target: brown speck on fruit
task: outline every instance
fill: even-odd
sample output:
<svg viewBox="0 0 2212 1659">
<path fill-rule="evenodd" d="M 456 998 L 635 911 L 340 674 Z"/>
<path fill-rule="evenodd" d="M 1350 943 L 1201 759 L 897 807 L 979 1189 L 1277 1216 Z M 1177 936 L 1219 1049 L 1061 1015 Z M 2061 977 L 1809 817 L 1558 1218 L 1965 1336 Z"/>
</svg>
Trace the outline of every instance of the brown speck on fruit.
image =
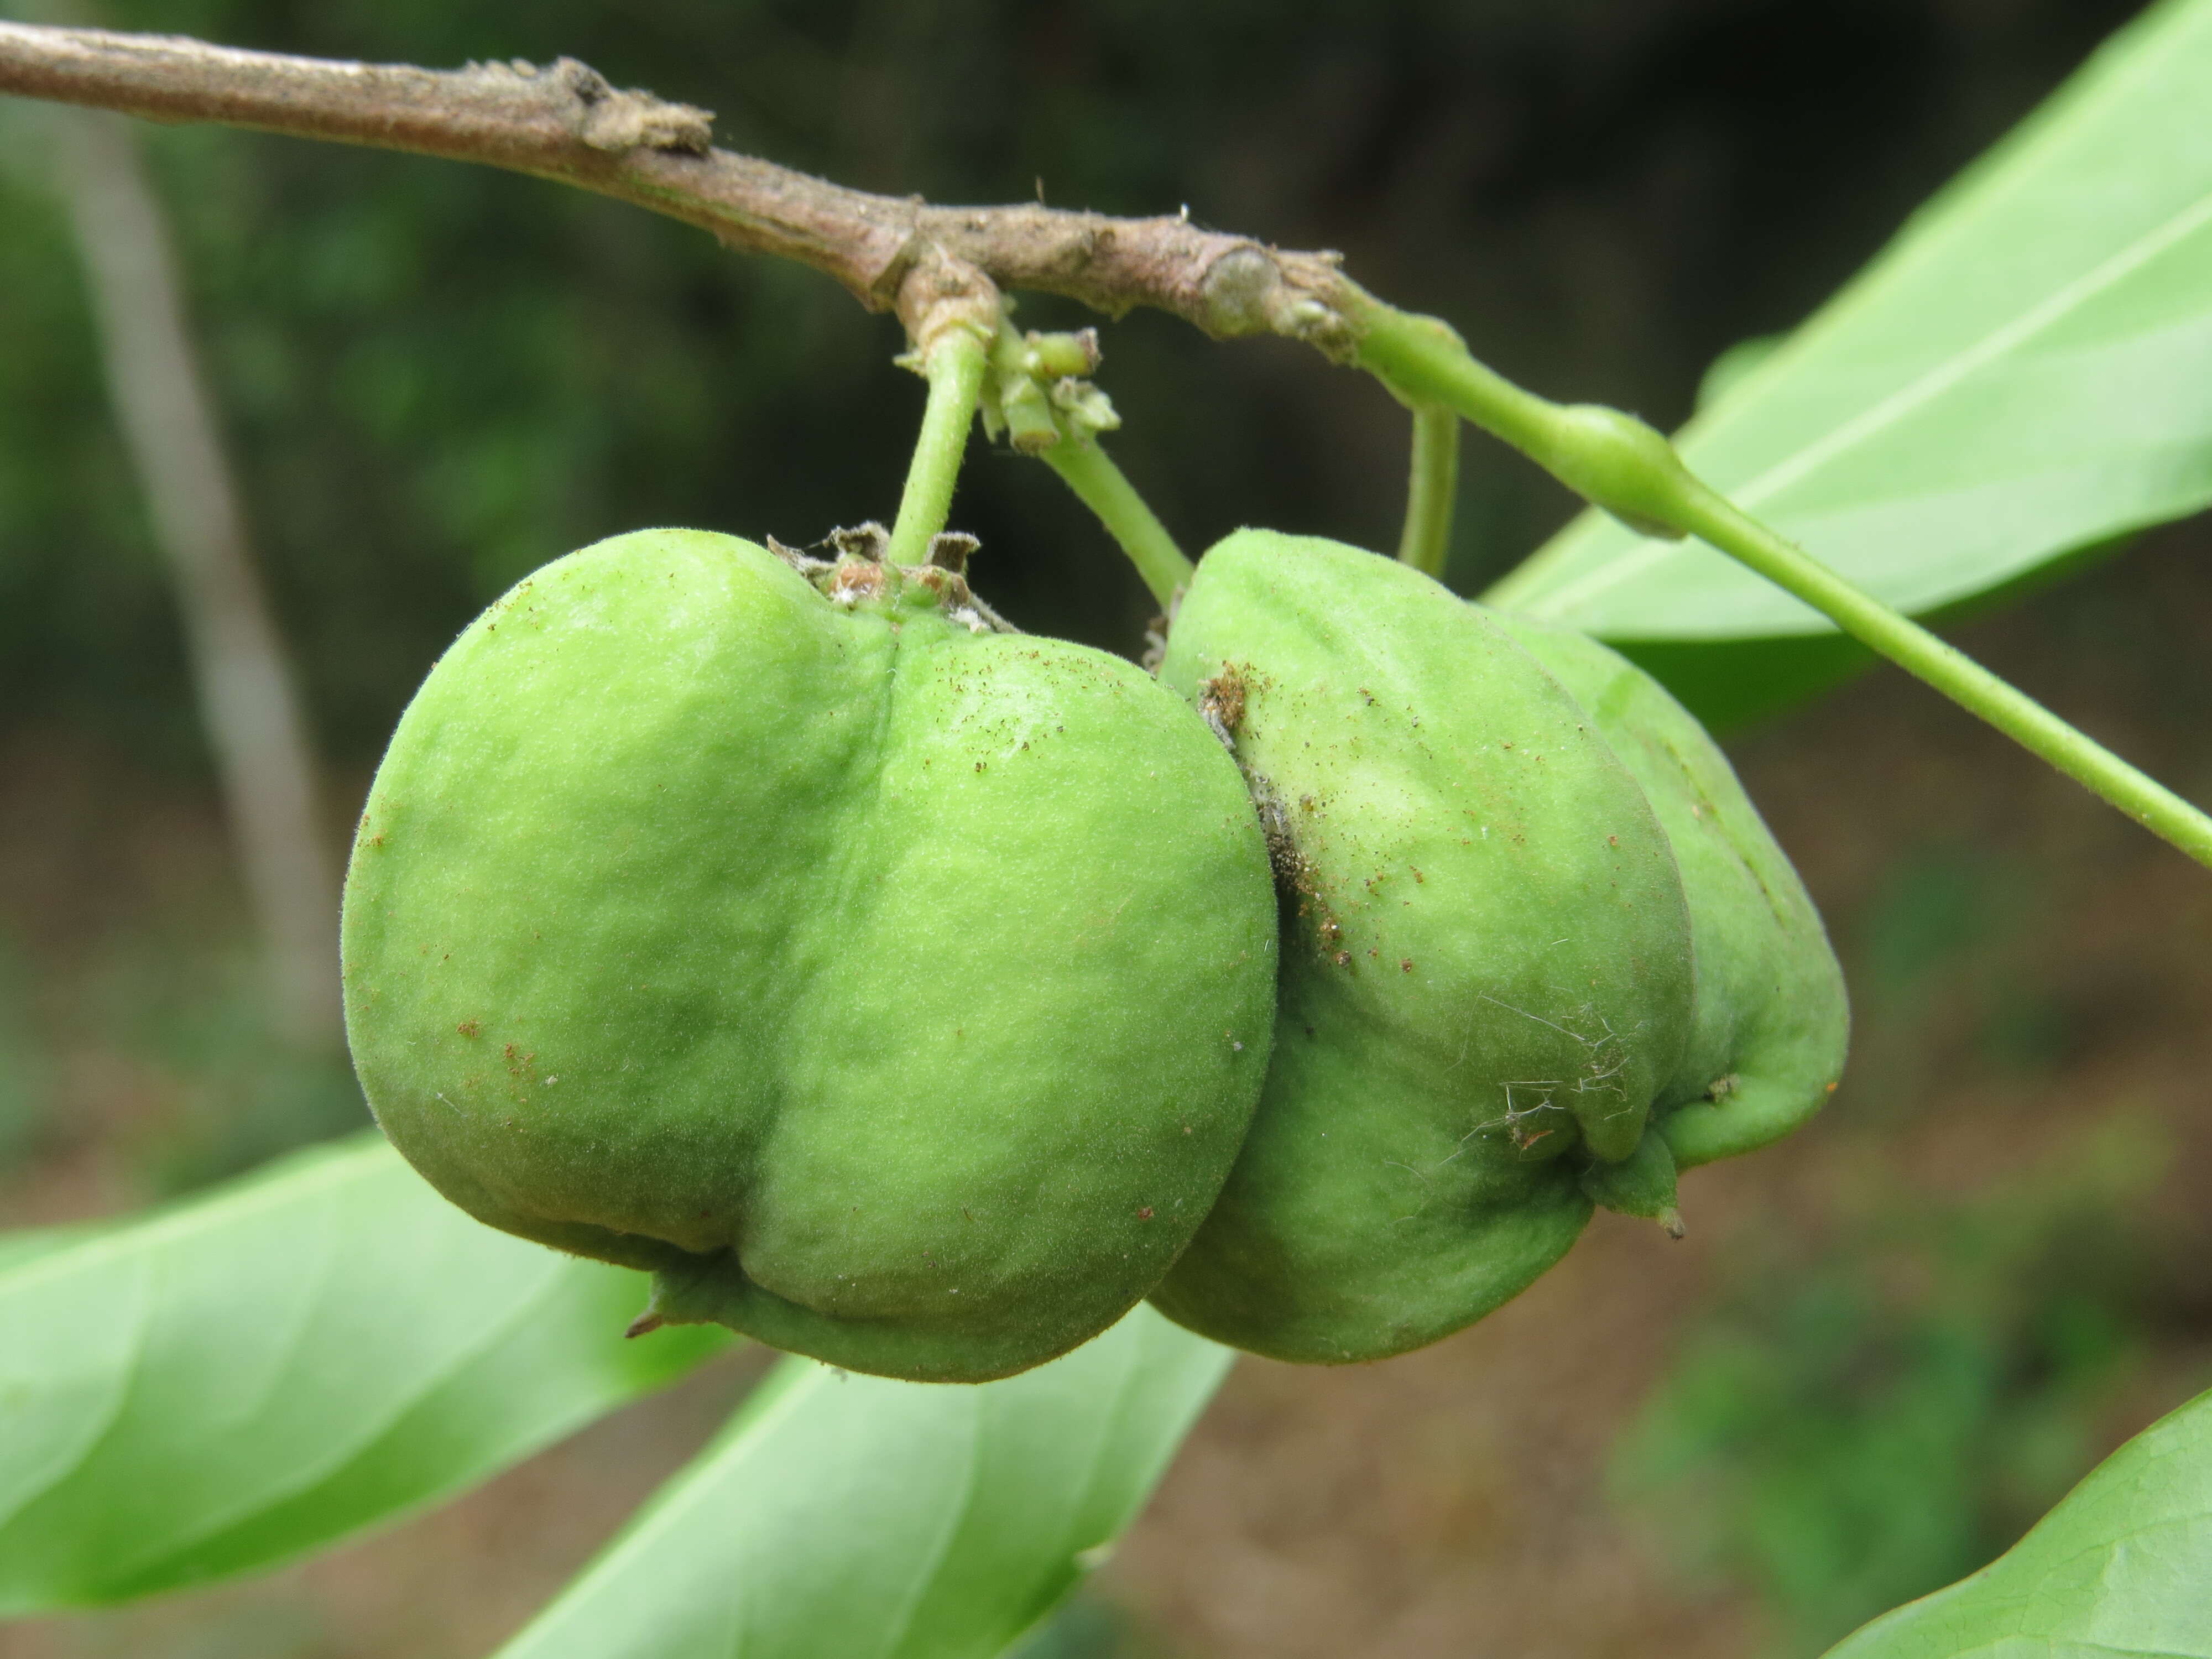
<svg viewBox="0 0 2212 1659">
<path fill-rule="evenodd" d="M 1400 965 L 1402 972 L 1409 973 L 1413 971 L 1413 964 L 1410 958 L 1401 958 Z"/>
<path fill-rule="evenodd" d="M 1417 884 L 1425 884 L 1425 878 L 1418 867 L 1408 866 Z"/>
<path fill-rule="evenodd" d="M 1352 960 L 1351 954 L 1348 951 L 1338 951 L 1333 959 L 1335 965 L 1341 967 L 1348 967 L 1352 965 Z"/>
<path fill-rule="evenodd" d="M 1219 673 L 1200 683 L 1199 713 L 1223 745 L 1234 753 L 1236 735 L 1245 713 L 1247 690 L 1243 672 L 1235 664 L 1224 664 Z"/>
<path fill-rule="evenodd" d="M 456 1028 L 457 1033 L 465 1037 L 472 1038 L 479 1035 L 481 1030 L 480 1022 L 474 1020 L 467 1020 L 459 1024 Z"/>
<path fill-rule="evenodd" d="M 1514 744 L 1509 740 L 1502 743 L 1501 747 L 1505 750 L 1510 750 L 1514 748 Z"/>
<path fill-rule="evenodd" d="M 1154 1209 L 1148 1206 L 1140 1207 L 1137 1212 L 1139 1220 L 1149 1221 L 1154 1217 Z"/>
<path fill-rule="evenodd" d="M 1616 848 L 1620 845 L 1618 835 L 1607 835 L 1608 844 Z"/>
</svg>

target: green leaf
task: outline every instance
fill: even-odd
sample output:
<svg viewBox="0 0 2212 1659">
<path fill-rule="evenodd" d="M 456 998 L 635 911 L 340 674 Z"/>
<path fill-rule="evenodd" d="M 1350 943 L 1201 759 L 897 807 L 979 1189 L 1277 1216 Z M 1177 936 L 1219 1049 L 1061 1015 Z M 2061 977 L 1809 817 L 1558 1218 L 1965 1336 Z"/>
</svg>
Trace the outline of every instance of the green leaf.
<svg viewBox="0 0 2212 1659">
<path fill-rule="evenodd" d="M 640 1394 L 673 1380 L 724 1344 L 723 1332 L 670 1333 L 626 1344 L 620 1333 L 646 1299 L 642 1275 L 568 1258 L 484 1228 L 440 1198 L 374 1136 L 303 1153 L 176 1210 L 48 1251 L 10 1251 L 0 1270 L 0 1613 L 111 1601 L 267 1565 L 467 1486 Z"/>
<path fill-rule="evenodd" d="M 2212 0 L 2167 0 L 2116 36 L 2040 110 L 1918 213 L 1875 263 L 1771 356 L 1732 380 L 1680 439 L 1686 459 L 1706 481 L 1863 586 L 1907 612 L 1923 615 L 2012 581 L 2068 550 L 2194 511 L 2212 499 L 2212 125 L 2204 118 L 2205 87 L 2212 84 Z M 1488 595 L 1491 602 L 1620 641 L 1729 641 L 1832 632 L 1826 618 L 1700 544 L 1645 540 L 1600 515 L 1587 513 Z"/>
<path fill-rule="evenodd" d="M 835 1654 L 841 1659 L 952 1659 L 996 1655 L 1050 1609 L 1135 1516 L 1230 1363 L 1231 1354 L 1141 1306 L 1111 1330 L 1058 1362 L 983 1386 L 915 1384 L 848 1375 L 805 1360 L 786 1360 L 714 1445 L 665 1490 L 614 1545 L 506 1650 L 500 1659 L 773 1659 Z"/>
<path fill-rule="evenodd" d="M 0 1275 L 3 1275 L 34 1260 L 52 1254 L 92 1236 L 96 1230 L 90 1227 L 59 1227 L 0 1232 Z"/>
<path fill-rule="evenodd" d="M 2154 1425 L 2103 1462 L 2005 1556 L 1959 1583 L 1883 1615 L 1831 1650 L 1829 1659 L 1962 1659 L 1966 1656 L 2080 1656 L 2212 1659 L 2212 1393 L 2207 1393 Z"/>
</svg>

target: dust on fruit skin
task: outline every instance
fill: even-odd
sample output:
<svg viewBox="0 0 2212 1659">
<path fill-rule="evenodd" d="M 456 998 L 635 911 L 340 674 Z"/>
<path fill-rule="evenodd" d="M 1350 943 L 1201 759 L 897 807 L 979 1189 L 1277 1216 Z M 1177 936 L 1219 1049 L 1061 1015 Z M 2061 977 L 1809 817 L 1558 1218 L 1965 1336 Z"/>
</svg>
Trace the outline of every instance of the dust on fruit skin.
<svg viewBox="0 0 2212 1659">
<path fill-rule="evenodd" d="M 368 1097 L 392 1140 L 447 1195 L 488 1222 L 544 1243 L 654 1272 L 653 1323 L 713 1319 L 849 1368 L 929 1380 L 975 1380 L 1025 1369 L 1103 1329 L 1158 1280 L 1212 1203 L 1243 1136 L 1267 1066 L 1276 952 L 1267 854 L 1234 766 L 1190 711 L 1129 666 L 1083 647 L 977 628 L 955 571 L 915 577 L 848 550 L 805 573 L 759 547 L 699 532 L 621 537 L 541 570 L 456 642 L 406 714 L 373 789 L 348 882 L 345 942 L 349 1026 Z"/>
<path fill-rule="evenodd" d="M 1233 747 L 1265 832 L 1285 925 L 1276 1053 L 1255 1123 L 1216 1210 L 1153 1298 L 1167 1313 L 1202 1333 L 1283 1358 L 1340 1362 L 1401 1352 L 1458 1328 L 1522 1289 L 1569 1246 L 1590 1212 L 1581 1170 L 1634 1155 L 1659 1087 L 1678 1065 L 1692 1018 L 1688 918 L 1672 855 L 1642 791 L 1559 684 L 1492 623 L 1419 574 L 1356 549 L 1243 531 L 1208 553 L 1178 611 L 1160 672 Z"/>
</svg>

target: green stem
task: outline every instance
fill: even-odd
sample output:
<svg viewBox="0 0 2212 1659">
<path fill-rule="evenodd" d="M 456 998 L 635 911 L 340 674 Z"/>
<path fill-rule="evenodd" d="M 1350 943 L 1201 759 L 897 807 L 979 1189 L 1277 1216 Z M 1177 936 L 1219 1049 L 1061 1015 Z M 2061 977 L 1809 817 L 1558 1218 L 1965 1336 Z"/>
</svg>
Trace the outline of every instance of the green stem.
<svg viewBox="0 0 2212 1659">
<path fill-rule="evenodd" d="M 918 565 L 926 561 L 931 539 L 945 529 L 967 439 L 976 412 L 988 356 L 986 343 L 967 328 L 951 328 L 940 334 L 931 346 L 922 368 L 928 383 L 928 395 L 891 537 L 888 556 L 895 564 Z"/>
<path fill-rule="evenodd" d="M 2212 867 L 2212 818 L 1934 635 L 1867 594 L 1684 471 L 1678 524 L 1824 613 L 1850 635 L 1930 685 L 2207 867 Z"/>
<path fill-rule="evenodd" d="M 1171 604 L 1176 592 L 1190 581 L 1194 568 L 1149 507 L 1096 441 L 1070 434 L 1039 453 L 1096 516 L 1131 560 L 1149 590 L 1164 610 Z"/>
<path fill-rule="evenodd" d="M 1461 417 L 1449 407 L 1426 405 L 1414 408 L 1407 508 L 1397 557 L 1431 576 L 1443 578 L 1449 555 L 1456 492 Z"/>
<path fill-rule="evenodd" d="M 1647 535 L 1694 534 L 1826 615 L 1844 631 L 1950 698 L 2199 862 L 2212 869 L 2212 818 L 1911 620 L 1863 591 L 1738 508 L 1687 471 L 1665 437 L 1634 417 L 1594 405 L 1559 405 L 1525 392 L 1474 360 L 1454 332 L 1438 321 L 1397 311 L 1364 296 L 1353 321 L 1364 331 L 1357 359 L 1404 398 L 1444 404 L 1529 455 L 1584 497 Z"/>
</svg>

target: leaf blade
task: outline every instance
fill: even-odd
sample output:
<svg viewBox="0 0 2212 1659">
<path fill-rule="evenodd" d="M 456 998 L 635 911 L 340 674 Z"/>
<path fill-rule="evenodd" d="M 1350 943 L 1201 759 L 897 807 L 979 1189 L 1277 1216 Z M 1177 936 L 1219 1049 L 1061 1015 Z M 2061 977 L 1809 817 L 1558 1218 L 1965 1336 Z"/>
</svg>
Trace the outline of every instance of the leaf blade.
<svg viewBox="0 0 2212 1659">
<path fill-rule="evenodd" d="M 2212 500 L 2212 141 L 2197 112 L 2212 64 L 2212 3 L 2168 0 L 2116 35 L 2037 113 L 1922 210 L 1869 268 L 1774 353 L 1737 380 L 1680 435 L 1685 456 L 1708 482 L 1892 605 L 1920 615 L 1966 600 L 2085 545 L 2196 510 Z M 1491 592 L 1491 601 L 1622 641 L 1743 640 L 1831 633 L 1826 620 L 1701 545 L 1654 542 L 1587 514 Z"/>
<path fill-rule="evenodd" d="M 644 1298 L 640 1276 L 560 1256 L 483 1228 L 436 1196 L 375 1136 L 307 1152 L 179 1209 L 54 1250 L 9 1257 L 0 1290 L 0 1613 L 110 1602 L 270 1565 L 456 1492 L 633 1397 L 672 1381 L 724 1344 L 718 1333 L 681 1334 L 672 1344 L 623 1344 L 621 1326 Z"/>
<path fill-rule="evenodd" d="M 1230 1363 L 1230 1354 L 1141 1307 L 1110 1331 L 1061 1359 L 1016 1377 L 983 1385 L 914 1384 L 841 1374 L 810 1361 L 787 1358 L 712 1447 L 670 1484 L 585 1573 L 502 1650 L 501 1659 L 695 1659 L 836 1653 L 851 1659 L 947 1659 L 996 1655 L 1050 1609 L 1135 1515 Z"/>
<path fill-rule="evenodd" d="M 2072 1653 L 2158 1655 L 2166 1659 L 2212 1659 L 2212 1392 L 2207 1392 L 2150 1426 L 2101 1463 L 2007 1554 L 1964 1581 L 1882 1615 L 1830 1650 L 1828 1659 L 1965 1659 L 1976 1655 Z"/>
</svg>

